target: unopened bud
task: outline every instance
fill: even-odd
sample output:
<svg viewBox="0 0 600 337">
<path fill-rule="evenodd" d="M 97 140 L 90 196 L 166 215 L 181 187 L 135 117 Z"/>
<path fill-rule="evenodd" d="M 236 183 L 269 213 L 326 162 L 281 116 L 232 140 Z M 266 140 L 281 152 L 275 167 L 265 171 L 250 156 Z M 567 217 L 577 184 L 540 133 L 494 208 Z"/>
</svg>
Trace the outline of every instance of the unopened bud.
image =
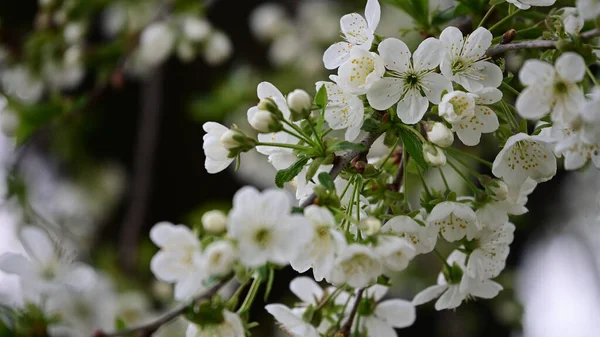
<svg viewBox="0 0 600 337">
<path fill-rule="evenodd" d="M 428 138 L 433 144 L 443 148 L 451 146 L 454 140 L 454 136 L 452 131 L 442 123 L 438 122 L 434 122 L 427 134 Z"/>
<path fill-rule="evenodd" d="M 288 94 L 287 99 L 288 106 L 293 110 L 300 112 L 310 110 L 312 104 L 310 96 L 305 90 L 297 89 Z"/>
<path fill-rule="evenodd" d="M 434 167 L 440 167 L 446 165 L 446 156 L 443 150 L 431 144 L 428 143 L 423 145 L 423 154 L 426 162 L 430 165 Z"/>
<path fill-rule="evenodd" d="M 222 211 L 216 210 L 212 210 L 203 214 L 201 220 L 204 230 L 212 234 L 218 234 L 223 232 L 226 228 L 227 221 L 227 217 Z"/>
<path fill-rule="evenodd" d="M 505 44 L 509 43 L 513 41 L 517 34 L 517 31 L 514 29 L 510 29 L 502 35 L 501 44 Z"/>
<path fill-rule="evenodd" d="M 489 190 L 492 192 L 493 196 L 496 200 L 501 201 L 505 200 L 508 196 L 508 188 L 507 184 L 503 181 L 502 180 L 494 179 L 488 186 Z"/>
<path fill-rule="evenodd" d="M 367 235 L 373 235 L 379 232 L 382 226 L 382 224 L 380 220 L 374 217 L 370 216 L 365 219 L 362 220 L 359 225 L 359 229 L 364 233 Z"/>
<path fill-rule="evenodd" d="M 282 130 L 282 124 L 276 121 L 272 113 L 266 110 L 257 110 L 248 123 L 256 130 L 262 133 L 276 132 Z"/>
<path fill-rule="evenodd" d="M 274 101 L 270 98 L 262 98 L 257 106 L 259 110 L 264 110 L 273 113 L 277 115 L 281 115 L 282 114 L 280 110 Z"/>
</svg>

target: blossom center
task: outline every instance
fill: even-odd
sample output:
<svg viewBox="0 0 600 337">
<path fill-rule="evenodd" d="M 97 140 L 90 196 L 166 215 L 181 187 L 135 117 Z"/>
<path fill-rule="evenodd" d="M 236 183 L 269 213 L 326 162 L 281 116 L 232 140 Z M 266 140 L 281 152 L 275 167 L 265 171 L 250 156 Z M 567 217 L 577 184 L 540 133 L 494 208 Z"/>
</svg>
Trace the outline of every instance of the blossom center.
<svg viewBox="0 0 600 337">
<path fill-rule="evenodd" d="M 265 228 L 261 228 L 255 232 L 254 239 L 258 246 L 262 248 L 264 248 L 268 247 L 272 239 L 271 231 Z"/>
</svg>

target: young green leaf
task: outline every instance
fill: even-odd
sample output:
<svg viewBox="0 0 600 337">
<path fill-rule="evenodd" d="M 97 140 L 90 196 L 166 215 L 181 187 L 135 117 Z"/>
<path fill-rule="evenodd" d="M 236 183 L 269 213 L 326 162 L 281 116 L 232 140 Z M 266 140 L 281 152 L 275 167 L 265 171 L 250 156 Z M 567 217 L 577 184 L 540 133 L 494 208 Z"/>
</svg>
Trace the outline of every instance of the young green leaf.
<svg viewBox="0 0 600 337">
<path fill-rule="evenodd" d="M 404 147 L 408 153 L 416 162 L 420 166 L 424 169 L 429 168 L 423 156 L 423 147 L 419 139 L 411 132 L 407 131 L 403 129 L 400 129 L 400 136 Z"/>
<path fill-rule="evenodd" d="M 307 163 L 310 158 L 301 158 L 286 169 L 278 171 L 275 177 L 275 182 L 277 187 L 282 188 L 285 183 L 290 181 L 296 177 Z"/>
<path fill-rule="evenodd" d="M 335 185 L 333 180 L 329 174 L 325 172 L 323 172 L 318 175 L 318 179 L 321 184 L 322 185 L 329 191 L 335 191 Z"/>
<path fill-rule="evenodd" d="M 322 85 L 318 91 L 315 97 L 315 103 L 320 109 L 324 109 L 326 107 L 328 100 L 327 93 L 325 85 Z"/>
<path fill-rule="evenodd" d="M 346 141 L 342 141 L 334 144 L 327 149 L 331 152 L 345 151 L 350 150 L 362 151 L 366 151 L 368 149 L 362 144 L 358 143 L 354 143 Z"/>
</svg>

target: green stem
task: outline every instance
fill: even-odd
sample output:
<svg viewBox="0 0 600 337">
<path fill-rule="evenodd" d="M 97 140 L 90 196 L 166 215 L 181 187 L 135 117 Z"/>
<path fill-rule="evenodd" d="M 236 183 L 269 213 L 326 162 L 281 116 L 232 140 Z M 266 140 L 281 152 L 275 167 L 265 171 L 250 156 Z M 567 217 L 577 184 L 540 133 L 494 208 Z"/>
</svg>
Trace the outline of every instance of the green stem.
<svg viewBox="0 0 600 337">
<path fill-rule="evenodd" d="M 236 313 L 241 314 L 247 312 L 251 307 L 257 294 L 260 287 L 262 281 L 260 277 L 256 277 L 253 281 L 248 293 L 244 301 Z"/>
<path fill-rule="evenodd" d="M 408 195 L 407 192 L 407 182 L 408 182 L 407 178 L 408 170 L 408 164 L 409 156 L 404 146 L 402 149 L 402 165 L 404 166 L 403 173 L 403 181 L 402 185 L 403 189 L 404 196 Z M 405 199 L 406 201 L 406 196 Z"/>
<path fill-rule="evenodd" d="M 519 127 L 518 123 L 511 110 L 503 99 L 500 102 L 504 112 L 506 116 L 507 121 L 510 123 L 514 130 L 518 132 L 519 128 Z"/>
<path fill-rule="evenodd" d="M 449 185 L 441 167 L 438 167 L 438 169 L 444 184 L 446 189 L 446 191 L 450 191 Z"/>
<path fill-rule="evenodd" d="M 508 15 L 498 22 L 491 27 L 489 29 L 490 32 L 497 28 L 513 17 L 522 10 L 518 9 L 516 9 L 514 12 Z"/>
<path fill-rule="evenodd" d="M 593 74 L 589 68 L 590 67 L 586 67 L 586 72 L 592 81 L 595 86 L 598 86 L 598 83 L 596 78 Z"/>
<path fill-rule="evenodd" d="M 477 161 L 482 164 L 487 166 L 492 169 L 493 165 L 494 164 L 481 158 L 475 155 L 453 148 L 450 147 L 445 149 L 448 150 L 448 151 L 454 153 L 466 156 Z"/>
<path fill-rule="evenodd" d="M 497 5 L 492 5 L 486 13 L 482 19 L 477 27 L 478 28 L 482 26 L 483 24 L 488 18 L 496 6 Z"/>
<path fill-rule="evenodd" d="M 392 146 L 390 151 L 383 161 L 380 165 L 380 168 L 383 168 L 384 166 L 394 153 L 400 141 L 400 137 L 398 137 L 393 146 Z"/>
<path fill-rule="evenodd" d="M 318 145 L 314 143 L 309 136 L 305 134 L 303 130 L 293 123 L 290 122 L 284 119 L 281 121 L 286 125 L 290 127 L 295 131 L 298 133 L 296 134 L 292 133 L 291 131 L 284 128 L 283 132 L 284 131 L 300 139 L 313 146 L 314 146 Z"/>
<path fill-rule="evenodd" d="M 505 82 L 501 82 L 502 86 L 507 89 L 511 92 L 517 96 L 521 93 L 514 88 Z"/>
<path fill-rule="evenodd" d="M 479 192 L 479 191 L 475 185 L 469 180 L 467 176 L 465 176 L 459 168 L 450 161 L 448 159 L 447 164 L 451 166 L 455 171 L 475 193 Z"/>
<path fill-rule="evenodd" d="M 439 258 L 440 258 L 446 267 L 450 270 L 451 270 L 451 266 L 448 264 L 447 259 L 436 249 L 438 248 L 434 248 L 433 253 Z"/>
<path fill-rule="evenodd" d="M 423 187 L 426 193 L 431 200 L 432 196 L 429 189 L 424 177 L 424 176 L 419 165 L 416 165 L 417 169 L 419 173 L 420 178 L 422 182 Z"/>
<path fill-rule="evenodd" d="M 256 145 L 259 146 L 267 146 L 276 147 L 287 148 L 305 151 L 307 150 L 311 150 L 313 148 L 309 147 L 300 145 L 291 144 L 279 143 L 271 143 L 257 142 Z"/>
<path fill-rule="evenodd" d="M 482 176 L 478 172 L 469 166 L 469 165 L 459 158 L 453 155 L 450 155 L 451 159 L 452 158 L 460 164 L 472 174 L 475 178 L 479 179 Z"/>
<path fill-rule="evenodd" d="M 227 302 L 227 305 L 232 312 L 234 310 L 233 306 L 238 303 L 239 298 L 249 282 L 249 279 L 239 285 L 235 292 Z"/>
</svg>

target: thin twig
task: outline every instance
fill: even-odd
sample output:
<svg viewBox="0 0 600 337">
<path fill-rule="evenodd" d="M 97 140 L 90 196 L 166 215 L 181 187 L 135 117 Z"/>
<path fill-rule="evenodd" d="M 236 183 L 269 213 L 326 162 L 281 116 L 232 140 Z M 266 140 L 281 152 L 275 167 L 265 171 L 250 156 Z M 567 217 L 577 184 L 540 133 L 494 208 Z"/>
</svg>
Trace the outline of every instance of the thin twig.
<svg viewBox="0 0 600 337">
<path fill-rule="evenodd" d="M 329 174 L 332 179 L 335 179 L 350 162 L 355 158 L 363 153 L 367 152 L 375 141 L 381 134 L 379 131 L 374 133 L 369 133 L 361 142 L 367 149 L 366 151 L 354 150 L 344 153 L 334 165 L 330 171 Z M 316 194 L 313 193 L 309 198 L 302 203 L 300 207 L 306 207 L 314 203 L 316 199 Z"/>
<path fill-rule="evenodd" d="M 199 301 L 210 298 L 216 294 L 219 290 L 233 278 L 233 275 L 226 277 L 212 287 L 206 292 L 194 298 L 190 302 L 180 306 L 151 322 L 145 324 L 130 328 L 108 333 L 101 331 L 94 333 L 91 337 L 111 337 L 131 335 L 137 334 L 139 336 L 149 336 L 156 331 L 162 326 L 168 323 L 187 310 L 192 305 Z"/>
<path fill-rule="evenodd" d="M 350 334 L 353 323 L 357 313 L 360 302 L 362 298 L 363 293 L 365 289 L 364 288 L 360 288 L 357 293 L 356 295 L 356 299 L 353 305 L 353 307 L 349 316 L 346 322 L 345 323 L 338 332 L 340 334 L 344 337 L 348 337 Z"/>
<path fill-rule="evenodd" d="M 525 49 L 551 49 L 556 48 L 557 41 L 553 40 L 531 40 L 527 41 L 523 41 L 497 45 L 488 49 L 485 54 L 490 57 L 497 55 L 502 54 L 509 51 Z M 584 40 L 587 40 L 596 37 L 600 36 L 600 28 L 596 28 L 580 34 L 579 37 Z"/>
</svg>

